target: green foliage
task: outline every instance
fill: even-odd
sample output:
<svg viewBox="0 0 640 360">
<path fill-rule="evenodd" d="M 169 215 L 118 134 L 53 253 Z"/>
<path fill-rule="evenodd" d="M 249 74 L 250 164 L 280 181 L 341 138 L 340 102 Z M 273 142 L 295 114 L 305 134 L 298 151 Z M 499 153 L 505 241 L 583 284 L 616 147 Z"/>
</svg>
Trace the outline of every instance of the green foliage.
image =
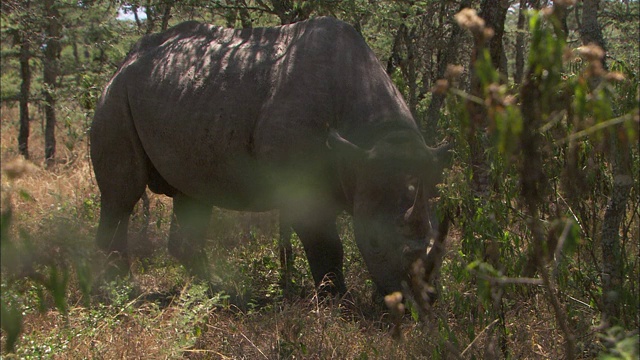
<svg viewBox="0 0 640 360">
<path fill-rule="evenodd" d="M 602 340 L 607 346 L 607 350 L 598 355 L 598 360 L 629 360 L 636 359 L 640 356 L 639 345 L 640 338 L 637 332 L 633 333 L 628 333 L 619 327 L 612 327 L 605 334 L 601 335 Z"/>
<path fill-rule="evenodd" d="M 553 269 L 552 275 L 560 288 L 576 298 L 585 298 L 593 306 L 601 306 L 602 285 L 599 278 L 603 260 L 600 256 L 599 229 L 603 222 L 602 213 L 609 189 L 613 170 L 607 162 L 610 136 L 616 136 L 626 143 L 637 157 L 637 128 L 632 119 L 638 113 L 636 76 L 622 64 L 614 62 L 611 69 L 623 75 L 608 73 L 599 66 L 598 60 L 582 49 L 586 64 L 573 73 L 567 73 L 565 65 L 571 54 L 563 38 L 556 36 L 554 18 L 535 13 L 530 16 L 530 44 L 527 82 L 535 87 L 535 108 L 526 108 L 524 96 L 533 96 L 519 89 L 511 89 L 500 83 L 501 79 L 491 63 L 487 49 L 481 49 L 474 67 L 483 91 L 481 100 L 454 89 L 453 93 L 463 96 L 448 98 L 448 124 L 457 124 L 450 132 L 456 141 L 456 165 L 448 175 L 448 184 L 442 188 L 443 207 L 457 214 L 456 221 L 461 231 L 461 249 L 451 261 L 443 263 L 443 271 L 455 282 L 474 281 L 477 297 L 463 301 L 452 289 L 446 289 L 444 297 L 455 304 L 454 313 L 473 312 L 483 327 L 499 315 L 490 311 L 478 313 L 476 307 L 491 309 L 498 293 L 505 292 L 503 301 L 508 302 L 520 289 L 510 284 L 540 284 L 540 278 L 526 279 L 528 263 L 535 272 L 537 257 L 544 256 L 543 264 Z M 537 150 L 541 155 L 539 191 L 542 223 L 547 241 L 541 244 L 542 252 L 536 255 L 531 221 L 522 192 L 523 180 L 538 171 L 525 162 L 522 136 L 526 132 L 534 133 L 538 140 Z M 477 132 L 463 112 L 467 102 L 479 103 L 486 109 L 487 137 L 480 133 L 470 135 L 481 140 L 485 164 L 474 164 L 468 132 Z M 627 310 L 624 325 L 631 328 L 637 327 L 637 300 L 626 294 L 620 298 L 620 304 Z M 625 289 L 632 289 L 637 299 L 638 268 L 630 265 Z M 485 167 L 488 183 L 478 191 L 476 166 Z M 636 263 L 629 256 L 638 250 L 638 241 L 624 244 L 626 251 L 625 264 Z M 587 159 L 592 164 L 576 174 L 571 158 Z M 578 302 L 564 304 L 569 314 L 580 311 Z M 542 119 L 540 124 L 527 123 L 525 114 Z M 631 210 L 629 223 L 636 222 L 637 210 Z M 579 189 L 570 180 L 584 179 Z M 472 326 L 468 338 L 473 339 L 476 335 Z M 637 209 L 637 198 L 631 201 L 632 208 Z M 629 229 L 622 227 L 621 232 L 628 235 Z M 634 188 L 638 187 L 638 179 L 634 179 Z"/>
</svg>

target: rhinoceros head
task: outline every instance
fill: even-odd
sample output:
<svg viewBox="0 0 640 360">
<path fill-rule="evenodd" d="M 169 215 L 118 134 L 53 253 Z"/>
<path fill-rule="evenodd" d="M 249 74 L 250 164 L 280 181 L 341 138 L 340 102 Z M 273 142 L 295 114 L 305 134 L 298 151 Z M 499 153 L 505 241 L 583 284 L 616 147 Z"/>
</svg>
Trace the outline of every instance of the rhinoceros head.
<svg viewBox="0 0 640 360">
<path fill-rule="evenodd" d="M 402 290 L 403 286 L 409 279 L 411 265 L 420 258 L 427 259 L 427 250 L 430 240 L 436 236 L 438 222 L 429 200 L 436 195 L 436 185 L 441 181 L 444 168 L 450 161 L 449 146 L 442 146 L 436 149 L 427 147 L 418 132 L 413 130 L 402 130 L 388 133 L 380 138 L 368 149 L 363 149 L 343 138 L 335 131 L 330 131 L 328 145 L 348 155 L 352 176 L 351 193 L 353 206 L 354 230 L 357 244 L 369 271 L 380 292 L 384 294 Z"/>
</svg>

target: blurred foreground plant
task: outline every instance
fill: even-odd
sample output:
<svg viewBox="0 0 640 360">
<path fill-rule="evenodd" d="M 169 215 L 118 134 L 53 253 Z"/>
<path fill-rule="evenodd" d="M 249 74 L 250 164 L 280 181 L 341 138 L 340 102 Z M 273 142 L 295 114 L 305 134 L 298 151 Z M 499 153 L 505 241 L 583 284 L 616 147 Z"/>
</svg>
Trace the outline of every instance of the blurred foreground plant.
<svg viewBox="0 0 640 360">
<path fill-rule="evenodd" d="M 448 98 L 448 121 L 458 126 L 444 126 L 456 140 L 457 161 L 443 190 L 444 208 L 454 215 L 462 234 L 459 261 L 451 261 L 447 270 L 456 281 L 474 281 L 477 285 L 476 303 L 471 302 L 466 305 L 473 319 L 492 336 L 494 327 L 499 330 L 494 348 L 502 349 L 504 357 L 509 357 L 505 312 L 512 296 L 520 292 L 541 290 L 550 305 L 563 338 L 565 357 L 574 359 L 577 349 L 575 332 L 583 333 L 590 320 L 576 317 L 585 303 L 593 313 L 593 320 L 600 320 L 605 327 L 618 324 L 626 328 L 638 328 L 638 280 L 640 272 L 635 256 L 640 249 L 638 242 L 638 177 L 632 176 L 638 172 L 638 74 L 633 72 L 608 72 L 602 65 L 604 51 L 593 44 L 574 50 L 568 49 L 554 9 L 530 13 L 531 47 L 529 51 L 528 70 L 521 88 L 510 89 L 492 63 L 486 43 L 492 34 L 471 10 L 457 17 L 459 25 L 471 31 L 476 39 L 474 71 L 471 94 L 451 87 L 455 79 L 441 79 L 434 91 L 446 91 L 458 96 Z M 566 64 L 577 56 L 583 56 L 585 65 L 568 73 Z M 471 338 L 476 338 L 475 327 L 469 329 Z"/>
<path fill-rule="evenodd" d="M 66 319 L 68 311 L 67 293 L 71 276 L 75 276 L 84 301 L 88 304 L 92 278 L 85 258 L 69 256 L 60 256 L 53 249 L 54 244 L 47 241 L 37 244 L 25 230 L 13 228 L 15 216 L 13 202 L 16 197 L 21 201 L 36 201 L 29 193 L 15 185 L 15 180 L 35 170 L 35 166 L 21 157 L 3 166 L 2 201 L 0 232 L 0 251 L 2 259 L 2 328 L 6 333 L 5 353 L 13 353 L 22 328 L 22 320 L 27 302 L 33 301 L 33 292 L 35 292 L 41 310 L 45 309 L 46 298 L 52 299 L 54 305 Z M 63 236 L 71 236 L 70 229 L 65 227 Z M 53 247 L 48 249 L 37 249 L 41 245 Z M 53 229 L 48 229 L 48 233 L 53 236 Z"/>
</svg>

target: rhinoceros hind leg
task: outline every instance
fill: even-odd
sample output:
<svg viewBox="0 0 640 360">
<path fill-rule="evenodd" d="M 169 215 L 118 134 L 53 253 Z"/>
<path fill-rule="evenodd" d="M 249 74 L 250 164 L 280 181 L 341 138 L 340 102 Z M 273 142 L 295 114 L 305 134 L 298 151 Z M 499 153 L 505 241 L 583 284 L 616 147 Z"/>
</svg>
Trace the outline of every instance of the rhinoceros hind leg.
<svg viewBox="0 0 640 360">
<path fill-rule="evenodd" d="M 173 215 L 170 230 L 170 236 L 168 245 L 170 254 L 178 259 L 187 269 L 191 274 L 198 277 L 203 280 L 209 280 L 209 266 L 204 245 L 206 231 L 209 223 L 212 210 L 212 206 L 198 201 L 181 193 L 176 193 L 173 197 Z"/>
<path fill-rule="evenodd" d="M 127 233 L 130 216 L 135 205 L 144 191 L 144 184 L 142 184 L 139 192 L 133 193 L 129 191 L 115 192 L 102 192 L 100 218 L 96 239 L 97 245 L 107 255 L 107 277 L 112 279 L 118 276 L 125 277 L 130 273 L 127 240 Z M 130 196 L 123 196 L 130 192 Z"/>
<path fill-rule="evenodd" d="M 293 295 L 292 292 L 293 288 L 292 275 L 294 263 L 294 255 L 291 241 L 292 231 L 290 222 L 281 212 L 280 216 L 279 227 L 279 233 L 278 246 L 280 262 L 281 267 L 280 282 L 285 297 L 289 298 Z"/>
<path fill-rule="evenodd" d="M 341 241 L 336 228 L 336 213 L 321 215 L 321 212 L 310 212 L 310 216 L 306 216 L 292 222 L 292 226 L 298 235 L 303 245 L 310 267 L 315 283 L 321 293 L 344 294 L 346 290 L 343 273 L 343 250 Z"/>
<path fill-rule="evenodd" d="M 148 159 L 138 138 L 128 108 L 118 103 L 120 98 L 106 98 L 104 102 L 97 110 L 91 129 L 91 155 L 95 176 L 101 195 L 101 203 L 100 220 L 96 238 L 97 245 L 108 257 L 107 277 L 112 277 L 112 270 L 116 270 L 114 275 L 125 275 L 129 273 L 129 266 L 127 244 L 127 231 L 130 216 L 135 206 L 145 191 L 148 180 Z"/>
</svg>

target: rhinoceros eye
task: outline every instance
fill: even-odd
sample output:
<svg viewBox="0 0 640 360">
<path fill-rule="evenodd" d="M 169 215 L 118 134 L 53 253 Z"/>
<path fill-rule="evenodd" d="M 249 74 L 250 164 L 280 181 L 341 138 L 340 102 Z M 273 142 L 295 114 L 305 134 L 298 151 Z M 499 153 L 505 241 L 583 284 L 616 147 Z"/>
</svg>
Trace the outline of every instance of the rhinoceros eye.
<svg viewBox="0 0 640 360">
<path fill-rule="evenodd" d="M 406 187 L 408 195 L 412 197 L 414 196 L 417 190 L 418 181 L 417 178 L 413 177 L 408 177 L 408 179 L 406 181 Z"/>
</svg>

